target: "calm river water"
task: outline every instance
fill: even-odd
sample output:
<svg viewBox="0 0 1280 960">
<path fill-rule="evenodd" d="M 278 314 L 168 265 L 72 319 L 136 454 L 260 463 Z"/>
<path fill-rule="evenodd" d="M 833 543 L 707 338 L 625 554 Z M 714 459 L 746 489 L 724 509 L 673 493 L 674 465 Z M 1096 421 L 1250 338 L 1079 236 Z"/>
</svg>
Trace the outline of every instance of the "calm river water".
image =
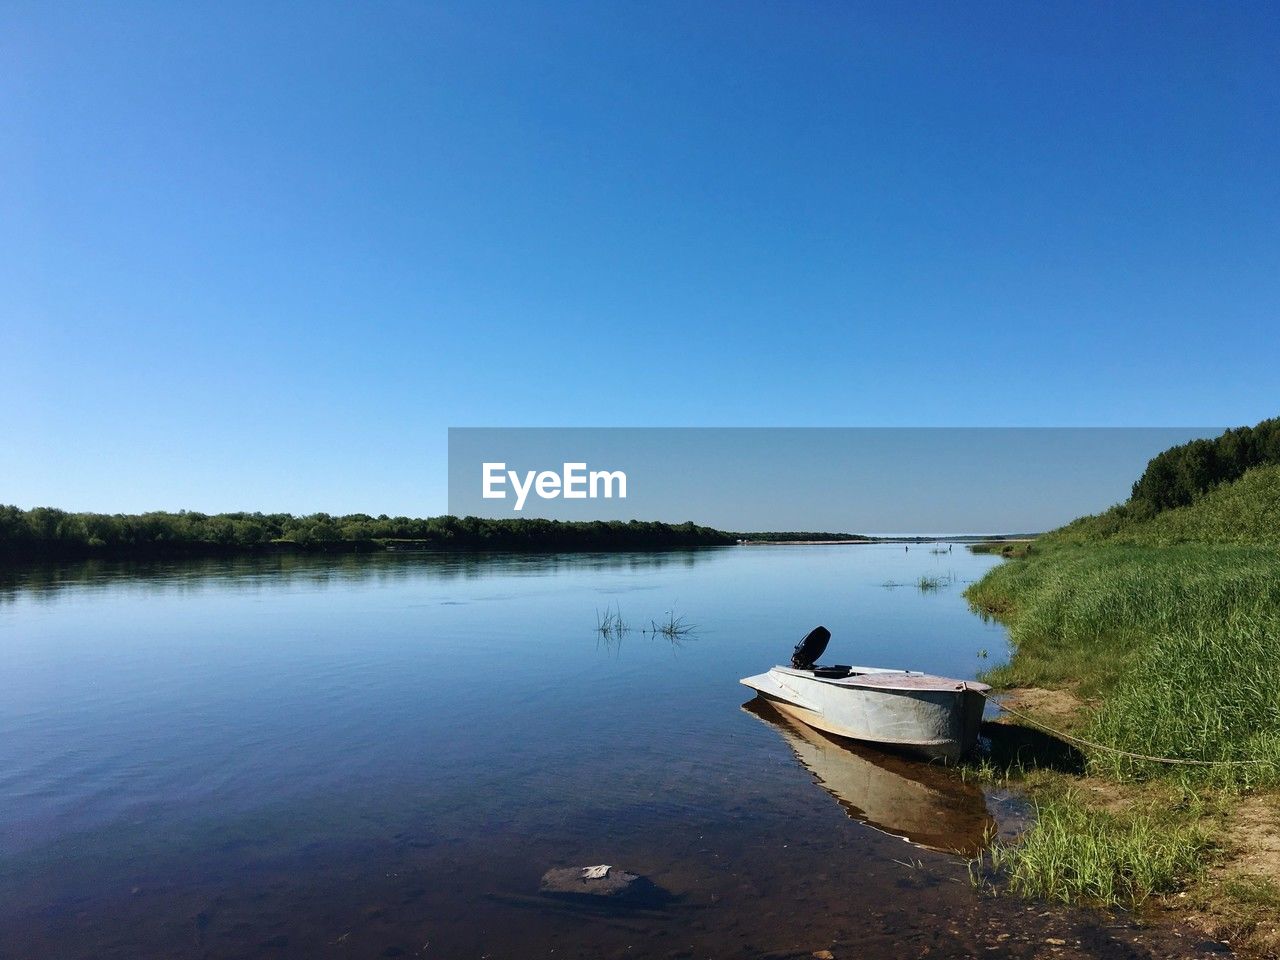
<svg viewBox="0 0 1280 960">
<path fill-rule="evenodd" d="M 1002 803 L 944 770 L 835 743 L 755 706 L 737 679 L 787 659 L 793 643 L 818 622 L 834 632 L 826 660 L 913 668 L 967 678 L 1006 651 L 1003 630 L 968 613 L 960 592 L 997 560 L 918 546 L 754 546 L 659 554 L 522 556 L 399 555 L 43 568 L 0 573 L 0 957 L 806 957 L 825 949 L 839 956 L 1032 956 L 1049 936 L 1090 955 L 1148 956 L 1133 932 L 1086 913 L 1052 911 L 974 893 L 960 856 L 978 849 Z M 620 908 L 561 902 L 537 892 L 546 869 L 604 863 L 645 875 L 665 892 L 665 900 Z M 697 628 L 678 644 L 639 630 L 672 611 Z M 597 611 L 616 610 L 635 629 L 617 639 L 596 633 Z M 927 593 L 914 585 L 923 573 L 947 581 Z"/>
</svg>

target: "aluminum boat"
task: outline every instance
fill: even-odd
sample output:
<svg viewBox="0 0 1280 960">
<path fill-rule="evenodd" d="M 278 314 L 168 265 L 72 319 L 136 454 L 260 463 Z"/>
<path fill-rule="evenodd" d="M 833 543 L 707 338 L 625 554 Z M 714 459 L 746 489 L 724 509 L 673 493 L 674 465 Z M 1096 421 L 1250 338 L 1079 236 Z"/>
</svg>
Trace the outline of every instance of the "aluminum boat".
<svg viewBox="0 0 1280 960">
<path fill-rule="evenodd" d="M 821 666 L 817 663 L 832 635 L 823 627 L 817 627 L 796 646 L 790 666 L 775 666 L 767 672 L 740 680 L 785 713 L 822 732 L 937 759 L 956 760 L 976 747 L 988 686 L 977 682 L 947 678 L 910 670 L 840 665 Z"/>
</svg>

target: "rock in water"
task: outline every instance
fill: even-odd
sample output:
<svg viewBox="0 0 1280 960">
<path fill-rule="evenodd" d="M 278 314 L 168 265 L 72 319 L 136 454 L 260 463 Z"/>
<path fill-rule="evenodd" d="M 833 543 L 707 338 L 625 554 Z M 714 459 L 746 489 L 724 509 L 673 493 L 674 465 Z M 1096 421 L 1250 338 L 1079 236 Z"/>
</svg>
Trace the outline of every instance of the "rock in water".
<svg viewBox="0 0 1280 960">
<path fill-rule="evenodd" d="M 634 903 L 641 902 L 657 904 L 669 899 L 669 895 L 646 878 L 611 865 L 596 865 L 584 867 L 556 868 L 548 870 L 541 879 L 540 892 L 547 895 L 606 899 Z"/>
</svg>

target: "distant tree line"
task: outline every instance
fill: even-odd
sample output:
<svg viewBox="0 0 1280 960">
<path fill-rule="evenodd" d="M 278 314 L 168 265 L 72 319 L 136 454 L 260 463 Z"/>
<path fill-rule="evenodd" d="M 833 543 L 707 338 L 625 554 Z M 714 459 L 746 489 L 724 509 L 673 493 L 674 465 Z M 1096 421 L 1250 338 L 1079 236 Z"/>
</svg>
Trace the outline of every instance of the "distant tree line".
<svg viewBox="0 0 1280 960">
<path fill-rule="evenodd" d="M 1248 469 L 1263 465 L 1280 463 L 1280 418 L 1271 418 L 1251 427 L 1232 429 L 1213 439 L 1199 439 L 1165 450 L 1150 461 L 1144 473 L 1133 486 L 1130 508 L 1138 513 L 1153 513 L 1190 504 L 1203 494 L 1224 483 L 1239 479 Z"/>
<path fill-rule="evenodd" d="M 15 557 L 69 557 L 260 552 L 285 549 L 350 552 L 403 547 L 532 551 L 586 550 L 590 551 L 649 550 L 734 543 L 733 535 L 689 522 L 681 524 L 635 521 L 568 522 L 537 519 L 491 519 L 445 516 L 426 518 L 319 514 L 306 515 L 247 513 L 152 512 L 136 515 L 69 512 L 47 506 L 28 510 L 0 504 L 0 555 Z"/>
<path fill-rule="evenodd" d="M 831 541 L 863 542 L 872 539 L 860 534 L 794 531 L 769 531 L 765 532 L 738 532 L 730 535 L 739 540 L 753 542 L 790 542 Z"/>
</svg>

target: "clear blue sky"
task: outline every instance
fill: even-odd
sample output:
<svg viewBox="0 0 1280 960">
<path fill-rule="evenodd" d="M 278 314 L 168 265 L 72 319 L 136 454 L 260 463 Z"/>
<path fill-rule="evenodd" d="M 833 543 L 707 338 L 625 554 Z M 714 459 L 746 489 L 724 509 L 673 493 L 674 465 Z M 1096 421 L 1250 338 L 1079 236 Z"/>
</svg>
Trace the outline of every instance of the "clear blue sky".
<svg viewBox="0 0 1280 960">
<path fill-rule="evenodd" d="M 1280 8 L 1273 4 L 640 3 L 520 4 L 63 4 L 45 1 L 0 7 L 0 502 L 106 510 L 157 508 L 443 512 L 447 426 L 594 425 L 1243 425 L 1280 412 L 1280 174 Z"/>
</svg>

